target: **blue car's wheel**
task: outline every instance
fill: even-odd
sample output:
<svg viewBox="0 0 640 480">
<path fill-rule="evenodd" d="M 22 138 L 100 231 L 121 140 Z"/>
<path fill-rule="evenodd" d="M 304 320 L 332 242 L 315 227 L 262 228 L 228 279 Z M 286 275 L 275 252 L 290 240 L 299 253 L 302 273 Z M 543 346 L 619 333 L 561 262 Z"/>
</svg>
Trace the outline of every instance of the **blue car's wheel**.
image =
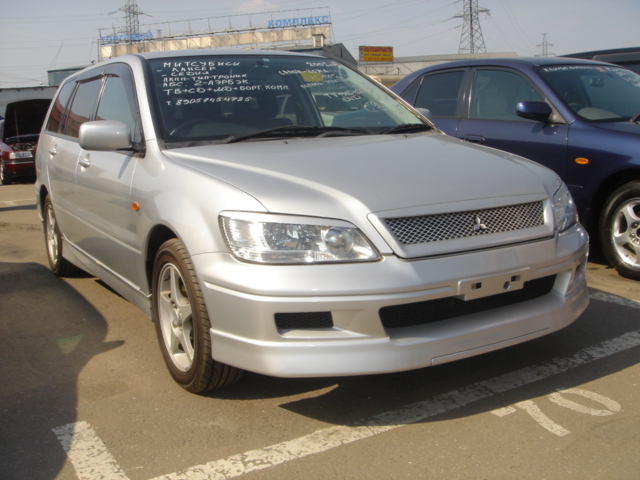
<svg viewBox="0 0 640 480">
<path fill-rule="evenodd" d="M 626 183 L 611 195 L 606 203 L 601 216 L 600 229 L 602 251 L 609 262 L 622 276 L 640 281 L 640 181 Z"/>
</svg>

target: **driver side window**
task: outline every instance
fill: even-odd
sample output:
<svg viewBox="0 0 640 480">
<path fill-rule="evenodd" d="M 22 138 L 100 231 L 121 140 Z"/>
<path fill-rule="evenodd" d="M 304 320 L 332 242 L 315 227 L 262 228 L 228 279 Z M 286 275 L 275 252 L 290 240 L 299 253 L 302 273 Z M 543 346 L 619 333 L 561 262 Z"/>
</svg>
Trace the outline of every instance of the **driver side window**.
<svg viewBox="0 0 640 480">
<path fill-rule="evenodd" d="M 135 132 L 135 110 L 130 104 L 124 84 L 120 77 L 110 76 L 107 79 L 98 108 L 96 116 L 96 120 L 117 120 L 122 122 L 129 126 L 132 133 Z"/>
<path fill-rule="evenodd" d="M 515 111 L 518 103 L 524 101 L 545 101 L 542 97 L 532 88 L 526 80 L 517 74 L 502 70 L 478 70 L 475 74 L 472 85 L 470 118 L 478 119 L 526 122 L 530 121 L 518 116 Z"/>
</svg>

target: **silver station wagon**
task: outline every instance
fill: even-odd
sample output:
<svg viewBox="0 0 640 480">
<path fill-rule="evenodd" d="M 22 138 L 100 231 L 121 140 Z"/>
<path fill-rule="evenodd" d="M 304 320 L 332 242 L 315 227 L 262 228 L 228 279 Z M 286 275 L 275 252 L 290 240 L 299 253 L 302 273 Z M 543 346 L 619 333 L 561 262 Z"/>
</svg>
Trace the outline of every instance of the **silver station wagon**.
<svg viewBox="0 0 640 480">
<path fill-rule="evenodd" d="M 585 276 L 588 242 L 568 190 L 555 173 L 535 163 L 508 153 L 467 144 L 443 134 L 412 108 L 372 80 L 330 58 L 270 51 L 199 50 L 128 55 L 95 65 L 68 78 L 60 87 L 45 121 L 37 152 L 37 194 L 50 266 L 57 275 L 73 275 L 78 268 L 98 277 L 154 320 L 164 359 L 174 380 L 189 391 L 198 392 L 234 383 L 244 370 L 280 377 L 342 376 L 401 371 L 441 364 L 524 342 L 561 329 L 575 320 L 589 304 Z"/>
</svg>

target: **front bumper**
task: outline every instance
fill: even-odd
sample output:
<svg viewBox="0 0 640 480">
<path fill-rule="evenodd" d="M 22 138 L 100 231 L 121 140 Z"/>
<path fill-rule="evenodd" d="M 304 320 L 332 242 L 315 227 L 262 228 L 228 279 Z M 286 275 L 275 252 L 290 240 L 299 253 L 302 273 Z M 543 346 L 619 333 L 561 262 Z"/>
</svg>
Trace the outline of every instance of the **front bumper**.
<svg viewBox="0 0 640 480">
<path fill-rule="evenodd" d="M 254 372 L 280 377 L 304 377 L 370 374 L 409 370 L 453 361 L 531 340 L 564 328 L 578 318 L 589 303 L 585 275 L 589 238 L 579 224 L 560 236 L 530 243 L 456 255 L 408 261 L 390 255 L 377 263 L 337 265 L 295 266 L 268 266 L 240 263 L 227 254 L 206 254 L 193 256 L 201 282 L 212 325 L 211 332 L 213 357 L 221 362 Z M 512 288 L 518 289 L 529 280 L 556 276 L 550 293 L 534 299 L 443 320 L 399 328 L 384 328 L 380 315 L 381 308 L 452 297 L 464 300 L 493 296 Z M 275 314 L 330 312 L 334 324 L 329 328 L 277 329 Z"/>
</svg>

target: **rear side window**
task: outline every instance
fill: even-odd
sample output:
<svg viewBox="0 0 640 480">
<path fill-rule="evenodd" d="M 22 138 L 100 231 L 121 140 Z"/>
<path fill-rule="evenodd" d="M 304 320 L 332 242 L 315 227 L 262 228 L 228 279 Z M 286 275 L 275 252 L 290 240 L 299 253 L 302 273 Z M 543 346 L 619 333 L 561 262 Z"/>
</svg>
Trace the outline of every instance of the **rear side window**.
<svg viewBox="0 0 640 480">
<path fill-rule="evenodd" d="M 77 138 L 79 137 L 79 129 L 82 124 L 90 120 L 92 114 L 99 94 L 102 83 L 101 79 L 94 80 L 79 84 L 74 97 L 72 101 L 71 106 L 61 133 Z"/>
<path fill-rule="evenodd" d="M 464 74 L 463 70 L 448 72 L 429 75 L 425 77 L 416 98 L 415 107 L 428 109 L 434 117 L 455 117 L 457 112 L 459 93 Z"/>
<path fill-rule="evenodd" d="M 53 105 L 46 127 L 46 130 L 52 132 L 58 132 L 60 126 L 62 122 L 63 116 L 76 84 L 73 82 L 69 82 L 63 86 Z"/>
</svg>

